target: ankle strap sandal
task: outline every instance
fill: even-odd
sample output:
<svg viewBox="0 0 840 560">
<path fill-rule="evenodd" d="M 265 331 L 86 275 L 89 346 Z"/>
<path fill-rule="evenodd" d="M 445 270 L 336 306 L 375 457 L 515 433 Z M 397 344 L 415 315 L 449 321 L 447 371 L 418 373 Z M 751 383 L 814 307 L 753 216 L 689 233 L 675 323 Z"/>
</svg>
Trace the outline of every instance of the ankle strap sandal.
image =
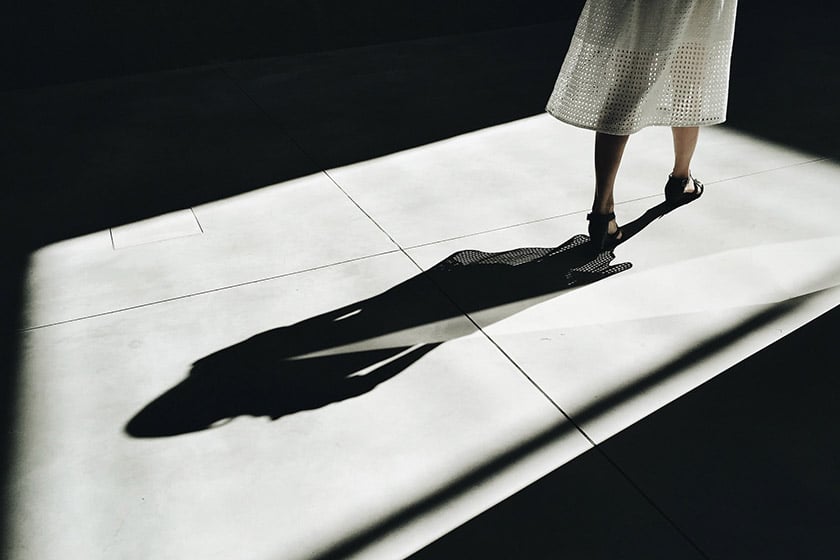
<svg viewBox="0 0 840 560">
<path fill-rule="evenodd" d="M 703 194 L 704 186 L 699 180 L 695 179 L 690 175 L 684 178 L 677 178 L 669 174 L 669 178 L 664 189 L 665 197 L 667 202 L 677 204 L 685 204 L 697 199 Z M 693 190 L 686 192 L 686 187 L 691 180 L 693 183 Z"/>
<path fill-rule="evenodd" d="M 600 214 L 594 212 L 587 214 L 586 218 L 589 222 L 588 231 L 590 239 L 590 243 L 596 253 L 598 253 L 614 249 L 620 243 L 622 236 L 622 230 L 618 225 L 615 232 L 609 233 L 609 225 L 616 217 L 614 211 L 607 214 Z"/>
</svg>

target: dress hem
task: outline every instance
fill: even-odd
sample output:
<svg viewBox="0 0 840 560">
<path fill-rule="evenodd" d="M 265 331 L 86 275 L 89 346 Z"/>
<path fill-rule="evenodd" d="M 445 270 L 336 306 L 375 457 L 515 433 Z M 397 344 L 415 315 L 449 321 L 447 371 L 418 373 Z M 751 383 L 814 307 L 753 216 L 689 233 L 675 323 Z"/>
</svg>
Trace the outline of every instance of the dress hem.
<svg viewBox="0 0 840 560">
<path fill-rule="evenodd" d="M 699 123 L 675 124 L 671 122 L 653 121 L 641 126 L 625 130 L 610 130 L 584 124 L 577 122 L 554 113 L 548 107 L 544 111 L 556 119 L 564 123 L 579 128 L 611 135 L 617 135 L 621 136 L 634 134 L 646 128 L 651 126 L 674 127 L 678 128 L 683 127 L 694 127 L 713 126 L 726 122 L 726 117 L 710 120 L 705 120 Z"/>
</svg>

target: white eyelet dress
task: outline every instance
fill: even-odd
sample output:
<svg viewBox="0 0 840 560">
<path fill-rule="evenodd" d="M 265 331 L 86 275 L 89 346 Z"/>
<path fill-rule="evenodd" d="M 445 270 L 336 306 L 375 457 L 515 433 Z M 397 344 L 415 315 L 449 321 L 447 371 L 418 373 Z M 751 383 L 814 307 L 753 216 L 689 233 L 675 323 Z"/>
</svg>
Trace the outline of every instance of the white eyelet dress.
<svg viewBox="0 0 840 560">
<path fill-rule="evenodd" d="M 546 108 L 547 112 L 562 121 L 579 127 L 616 135 L 627 135 L 651 125 L 682 127 L 718 124 L 726 120 L 729 74 L 737 0 L 587 0 L 579 19 L 568 51 Z"/>
</svg>

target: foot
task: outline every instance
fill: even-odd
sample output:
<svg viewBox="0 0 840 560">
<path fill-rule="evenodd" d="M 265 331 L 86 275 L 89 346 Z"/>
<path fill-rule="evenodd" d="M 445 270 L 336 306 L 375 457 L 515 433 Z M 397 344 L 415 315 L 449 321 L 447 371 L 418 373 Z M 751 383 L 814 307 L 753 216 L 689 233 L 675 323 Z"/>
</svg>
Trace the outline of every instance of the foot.
<svg viewBox="0 0 840 560">
<path fill-rule="evenodd" d="M 615 219 L 615 214 L 611 212 L 605 214 L 593 212 L 587 215 L 587 219 L 589 222 L 588 232 L 592 246 L 596 252 L 601 252 L 611 250 L 621 242 L 623 234 Z"/>
<path fill-rule="evenodd" d="M 678 175 L 672 172 L 669 176 L 669 180 L 673 178 L 674 179 L 679 181 L 684 182 L 685 185 L 682 192 L 685 194 L 692 194 L 698 191 L 698 187 L 694 184 L 694 179 L 689 172 L 688 174 L 682 174 Z"/>
<path fill-rule="evenodd" d="M 593 207 L 591 214 L 587 216 L 587 220 L 592 221 L 596 221 L 606 220 L 608 216 L 612 216 L 607 225 L 607 233 L 610 235 L 618 235 L 619 240 L 621 235 L 620 227 L 617 223 L 614 212 L 612 209 L 605 211 L 598 210 Z M 590 219 L 590 215 L 595 217 L 591 218 Z"/>
<path fill-rule="evenodd" d="M 686 203 L 696 199 L 702 195 L 704 187 L 702 183 L 696 179 L 692 177 L 690 173 L 686 176 L 678 176 L 673 174 L 670 174 L 664 190 L 667 202 Z"/>
</svg>

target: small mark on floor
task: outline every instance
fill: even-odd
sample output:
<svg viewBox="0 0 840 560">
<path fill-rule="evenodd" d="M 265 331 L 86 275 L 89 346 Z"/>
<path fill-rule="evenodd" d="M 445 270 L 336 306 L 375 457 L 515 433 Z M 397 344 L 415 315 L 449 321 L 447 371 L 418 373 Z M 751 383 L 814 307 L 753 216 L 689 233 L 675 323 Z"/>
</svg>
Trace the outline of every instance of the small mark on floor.
<svg viewBox="0 0 840 560">
<path fill-rule="evenodd" d="M 119 227 L 111 228 L 111 237 L 114 250 L 145 244 L 164 241 L 203 233 L 203 230 L 192 209 L 184 209 Z"/>
</svg>

